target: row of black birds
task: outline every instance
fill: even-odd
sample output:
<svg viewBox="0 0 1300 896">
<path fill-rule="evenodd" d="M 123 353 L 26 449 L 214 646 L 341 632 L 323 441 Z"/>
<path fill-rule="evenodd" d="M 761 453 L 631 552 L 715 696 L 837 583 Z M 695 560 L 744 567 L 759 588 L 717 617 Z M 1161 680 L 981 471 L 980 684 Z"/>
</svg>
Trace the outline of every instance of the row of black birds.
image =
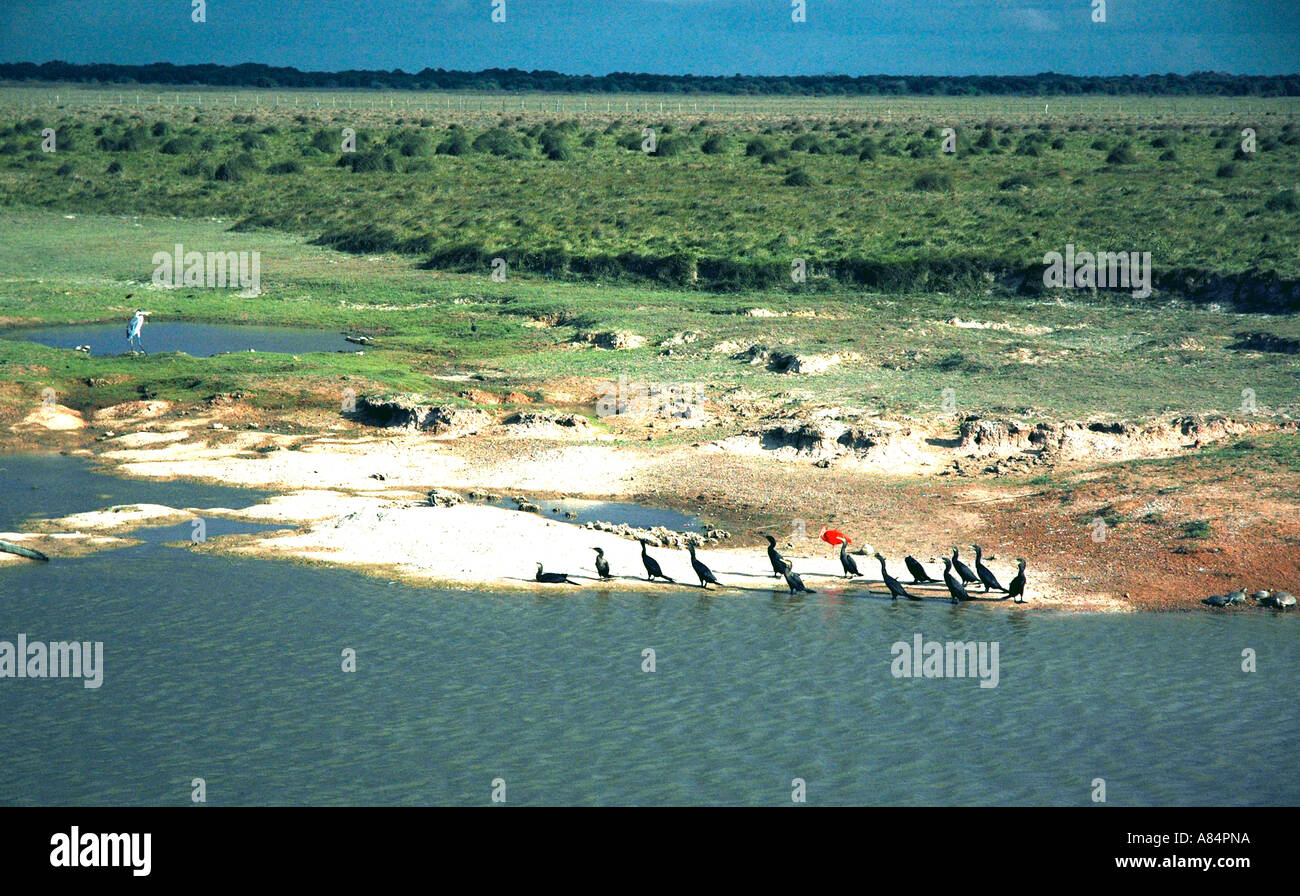
<svg viewBox="0 0 1300 896">
<path fill-rule="evenodd" d="M 993 571 L 984 564 L 981 546 L 972 545 L 975 552 L 975 566 L 973 570 L 959 558 L 958 548 L 954 547 L 950 559 L 945 556 L 942 580 L 933 578 L 915 557 L 908 555 L 904 562 L 912 578 L 910 585 L 937 584 L 941 581 L 947 588 L 952 604 L 972 600 L 1000 600 L 1012 599 L 1017 603 L 1024 603 L 1026 560 L 1017 559 L 1018 572 L 1007 587 L 1002 586 Z M 762 535 L 768 541 L 767 554 L 773 570 L 773 578 L 784 577 L 790 593 L 814 593 L 793 570 L 792 562 L 781 555 L 772 536 Z M 873 555 L 880 564 L 882 579 L 893 600 L 900 598 L 917 601 L 927 599 L 908 591 L 902 583 L 888 572 L 884 556 L 877 552 Z M 640 538 L 641 558 L 648 581 L 677 582 L 664 573 L 658 560 L 649 554 L 647 541 Z M 687 544 L 692 569 L 702 588 L 707 589 L 710 584 L 723 587 L 713 572 L 697 557 L 695 543 Z M 848 541 L 841 541 L 839 558 L 845 577 L 851 579 L 862 575 L 853 556 L 847 550 Z M 558 584 L 580 584 L 571 580 L 566 573 L 546 572 L 539 561 L 535 578 L 536 582 Z M 600 580 L 612 579 L 610 567 L 603 548 L 596 547 L 596 569 Z M 983 585 L 982 596 L 999 591 L 1003 596 L 997 598 L 972 596 L 967 585 Z"/>
</svg>

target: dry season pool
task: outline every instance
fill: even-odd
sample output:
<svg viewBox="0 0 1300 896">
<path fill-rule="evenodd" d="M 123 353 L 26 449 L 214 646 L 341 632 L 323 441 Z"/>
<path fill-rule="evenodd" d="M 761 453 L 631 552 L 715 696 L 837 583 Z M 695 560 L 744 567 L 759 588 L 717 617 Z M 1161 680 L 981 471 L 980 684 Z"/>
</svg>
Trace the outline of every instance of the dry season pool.
<svg viewBox="0 0 1300 896">
<path fill-rule="evenodd" d="M 347 342 L 341 333 L 305 328 L 207 324 L 150 320 L 144 325 L 142 337 L 144 347 L 149 353 L 182 352 L 193 357 L 209 357 L 220 353 L 252 351 L 291 354 L 360 350 L 359 346 Z M 128 352 L 126 319 L 120 323 L 64 325 L 38 328 L 10 330 L 3 334 L 9 338 L 22 338 L 55 348 L 72 349 L 88 345 L 90 355 L 101 356 L 124 354 Z"/>
<path fill-rule="evenodd" d="M 202 777 L 213 804 L 487 804 L 495 777 L 505 779 L 509 803 L 648 804 L 672 803 L 789 804 L 792 778 L 805 779 L 809 802 L 825 804 L 1089 804 L 1100 777 L 1109 803 L 1153 805 L 1296 804 L 1300 779 L 1286 771 L 1300 727 L 1294 712 L 1298 617 L 1264 612 L 1086 615 L 859 599 L 833 592 L 802 596 L 574 589 L 533 595 L 456 592 L 412 587 L 330 568 L 202 554 L 150 541 L 75 559 L 0 566 L 0 640 L 103 642 L 102 686 L 91 690 L 69 679 L 0 678 L 0 701 L 6 724 L 0 805 L 189 804 L 192 779 Z M 33 516 L 53 516 L 125 502 L 238 507 L 256 502 L 259 493 L 202 484 L 115 479 L 64 456 L 0 456 L 0 532 Z M 997 687 L 982 687 L 975 677 L 895 678 L 894 645 L 926 639 L 997 645 Z M 1242 651 L 1257 657 L 1257 672 L 1242 672 Z M 355 651 L 355 672 L 341 668 L 348 649 Z"/>
</svg>

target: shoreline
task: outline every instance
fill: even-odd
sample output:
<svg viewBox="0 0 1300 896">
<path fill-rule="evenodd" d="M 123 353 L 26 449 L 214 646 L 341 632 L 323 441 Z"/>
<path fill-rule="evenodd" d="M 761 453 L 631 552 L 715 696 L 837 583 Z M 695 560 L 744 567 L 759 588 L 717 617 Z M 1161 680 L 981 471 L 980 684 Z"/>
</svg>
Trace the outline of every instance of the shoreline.
<svg viewBox="0 0 1300 896">
<path fill-rule="evenodd" d="M 245 422 L 242 429 L 193 413 L 174 418 L 154 402 L 133 415 L 121 407 L 103 416 L 128 432 L 91 436 L 85 429 L 46 431 L 44 447 L 84 458 L 114 475 L 143 480 L 193 480 L 260 489 L 274 494 L 246 508 L 143 508 L 130 513 L 88 511 L 38 525 L 10 540 L 71 536 L 100 549 L 117 545 L 93 540 L 202 515 L 284 526 L 274 531 L 216 537 L 194 548 L 208 553 L 321 563 L 421 585 L 469 591 L 553 591 L 573 586 L 540 585 L 531 579 L 537 560 L 549 571 L 572 573 L 587 589 L 639 591 L 675 589 L 645 582 L 637 543 L 628 537 L 525 511 L 493 506 L 468 495 L 631 502 L 693 512 L 737 534 L 725 543 L 704 543 L 698 554 L 725 585 L 717 594 L 787 594 L 784 580 L 774 579 L 758 533 L 771 532 L 811 589 L 848 596 L 888 597 L 873 556 L 853 555 L 865 577 L 843 580 L 836 551 L 815 536 L 823 523 L 851 533 L 854 551 L 865 543 L 886 556 L 890 573 L 905 582 L 911 579 L 901 560 L 905 554 L 917 555 L 931 576 L 942 577 L 941 555 L 957 544 L 965 561 L 973 563 L 972 540 L 983 543 L 989 565 L 1006 585 L 1019 555 L 1028 558 L 1028 602 L 974 601 L 1082 612 L 1201 610 L 1200 595 L 1173 603 L 1100 587 L 1090 570 L 1074 571 L 1069 552 L 1025 549 L 1023 526 L 990 530 L 1029 489 L 978 478 L 890 475 L 841 463 L 827 471 L 803 459 L 723 450 L 727 439 L 646 447 L 594 433 L 585 438 L 432 438 L 418 431 L 394 431 L 335 423 L 284 436 Z M 669 575 L 698 591 L 685 549 L 650 547 Z M 791 492 L 806 495 L 808 520 L 781 518 L 777 508 Z M 609 585 L 594 578 L 595 546 L 604 547 L 617 578 Z M 429 506 L 429 489 L 462 499 L 453 506 Z M 943 583 L 915 590 L 948 603 Z M 760 506 L 749 499 L 766 493 L 775 495 Z M 23 449 L 9 438 L 4 450 Z"/>
</svg>

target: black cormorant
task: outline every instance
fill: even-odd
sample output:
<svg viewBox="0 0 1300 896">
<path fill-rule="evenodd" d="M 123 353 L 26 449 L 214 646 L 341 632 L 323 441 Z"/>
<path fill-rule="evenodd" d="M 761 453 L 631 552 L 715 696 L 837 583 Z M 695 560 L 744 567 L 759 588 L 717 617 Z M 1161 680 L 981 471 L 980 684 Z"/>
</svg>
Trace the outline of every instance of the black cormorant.
<svg viewBox="0 0 1300 896">
<path fill-rule="evenodd" d="M 816 593 L 811 589 L 807 588 L 798 574 L 794 573 L 792 567 L 792 563 L 787 560 L 783 560 L 782 573 L 788 585 L 791 595 L 797 592 L 804 593 Z"/>
<path fill-rule="evenodd" d="M 597 547 L 593 549 L 597 554 L 595 565 L 600 579 L 606 580 L 611 579 L 609 563 L 605 557 L 603 548 Z"/>
<path fill-rule="evenodd" d="M 1001 585 L 993 573 L 982 561 L 982 551 L 979 545 L 972 545 L 975 552 L 976 560 L 975 569 L 980 581 L 983 585 L 986 593 L 991 590 L 996 590 L 1005 592 L 1008 590 Z"/>
<path fill-rule="evenodd" d="M 762 535 L 768 542 L 767 553 L 773 569 L 774 570 L 773 577 L 778 577 L 784 574 L 784 560 L 780 553 L 776 550 L 776 541 L 771 535 Z"/>
<path fill-rule="evenodd" d="M 900 582 L 895 578 L 887 573 L 885 558 L 879 552 L 874 555 L 881 565 L 882 580 L 891 594 L 891 599 L 894 600 L 901 596 L 911 600 L 924 600 L 922 598 L 912 595 L 906 591 Z"/>
<path fill-rule="evenodd" d="M 944 564 L 945 568 L 943 576 L 945 582 L 951 595 L 952 601 L 954 604 L 969 600 L 969 596 L 963 584 L 952 573 L 952 563 L 948 558 L 944 558 Z"/>
<path fill-rule="evenodd" d="M 954 547 L 952 555 L 952 567 L 960 578 L 962 585 L 980 583 L 978 576 L 963 562 L 958 557 L 958 548 Z"/>
<path fill-rule="evenodd" d="M 705 564 L 697 559 L 695 552 L 695 546 L 694 542 L 688 542 L 688 550 L 690 554 L 692 568 L 700 580 L 701 587 L 707 589 L 707 583 L 710 582 L 720 587 L 720 584 L 712 572 Z"/>
<path fill-rule="evenodd" d="M 909 554 L 905 559 L 905 565 L 910 573 L 913 577 L 913 584 L 929 583 L 938 581 L 928 575 L 921 563 Z"/>
<path fill-rule="evenodd" d="M 1015 603 L 1024 603 L 1025 570 L 1026 562 L 1023 558 L 1017 558 L 1018 572 L 1011 582 L 1009 588 L 1008 595 L 1014 599 Z"/>
<path fill-rule="evenodd" d="M 846 577 L 862 576 L 856 565 L 855 560 L 847 553 L 847 542 L 840 542 L 840 551 L 839 558 Z"/>
<path fill-rule="evenodd" d="M 663 574 L 660 565 L 657 560 L 649 556 L 646 549 L 647 545 L 646 539 L 639 539 L 642 548 L 641 555 L 647 574 L 649 581 L 653 581 L 657 578 L 661 578 L 671 583 L 676 583 L 673 579 Z"/>
<path fill-rule="evenodd" d="M 543 572 L 543 564 L 539 562 L 537 564 L 536 581 L 540 583 L 564 583 L 577 585 L 578 583 L 569 580 L 566 573 L 547 573 Z"/>
</svg>

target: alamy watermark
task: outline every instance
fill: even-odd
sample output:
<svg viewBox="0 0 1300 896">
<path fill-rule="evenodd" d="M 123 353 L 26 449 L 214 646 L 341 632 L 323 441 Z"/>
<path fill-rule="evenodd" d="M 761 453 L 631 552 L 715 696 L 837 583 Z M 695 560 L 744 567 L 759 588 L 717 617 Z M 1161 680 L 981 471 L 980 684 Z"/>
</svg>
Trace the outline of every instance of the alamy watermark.
<svg viewBox="0 0 1300 896">
<path fill-rule="evenodd" d="M 14 642 L 0 640 L 0 678 L 81 678 L 86 689 L 97 689 L 103 684 L 103 642 L 55 641 L 28 641 L 26 633 L 20 633 Z"/>
<path fill-rule="evenodd" d="M 643 382 L 631 381 L 624 375 L 620 375 L 617 382 L 605 383 L 596 402 L 597 416 L 602 418 L 619 415 L 636 417 L 653 416 L 685 419 L 693 417 L 702 398 L 702 390 L 700 384 L 685 382 L 675 383 Z"/>
<path fill-rule="evenodd" d="M 1043 285 L 1054 288 L 1130 288 L 1135 298 L 1147 298 L 1151 293 L 1151 252 L 1076 252 L 1073 243 L 1067 244 L 1065 254 L 1054 251 L 1047 252 L 1043 258 Z"/>
<path fill-rule="evenodd" d="M 966 678 L 979 677 L 979 688 L 996 688 L 1000 679 L 999 642 L 977 641 L 959 642 L 925 641 L 921 633 L 916 633 L 912 642 L 897 641 L 890 648 L 894 658 L 891 664 L 891 674 L 896 678 Z"/>
<path fill-rule="evenodd" d="M 152 277 L 153 284 L 160 288 L 194 287 L 223 288 L 238 286 L 243 295 L 250 297 L 260 294 L 260 252 L 237 251 L 215 252 L 186 251 L 181 243 L 176 243 L 172 253 L 160 251 L 153 255 L 152 263 L 155 267 Z"/>
</svg>

